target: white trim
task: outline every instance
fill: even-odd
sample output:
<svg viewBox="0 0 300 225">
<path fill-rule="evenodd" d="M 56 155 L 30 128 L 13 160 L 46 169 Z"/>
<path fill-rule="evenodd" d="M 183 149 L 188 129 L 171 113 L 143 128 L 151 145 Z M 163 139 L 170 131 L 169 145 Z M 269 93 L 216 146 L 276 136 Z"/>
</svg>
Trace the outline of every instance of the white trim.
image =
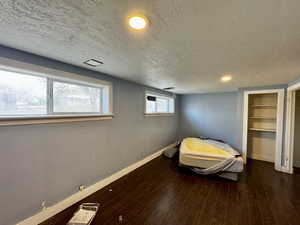
<svg viewBox="0 0 300 225">
<path fill-rule="evenodd" d="M 248 110 L 249 112 L 248 103 L 249 103 L 248 96 L 247 92 L 244 92 L 244 100 L 243 105 L 244 103 L 243 116 L 243 141 L 242 150 L 242 154 L 244 161 L 245 165 L 247 162 L 247 148 L 248 130 Z"/>
<path fill-rule="evenodd" d="M 298 161 L 294 161 L 293 166 L 299 168 L 300 168 L 300 160 Z"/>
<path fill-rule="evenodd" d="M 61 118 L 71 118 L 76 117 L 74 118 L 87 117 L 112 117 L 115 115 L 111 114 L 103 114 L 95 113 L 87 114 L 77 113 L 79 114 L 73 113 L 75 114 L 55 114 L 49 115 L 51 114 L 39 115 L 30 115 L 18 116 L 20 115 L 14 116 L 0 116 L 0 121 L 11 120 L 26 120 L 33 119 L 31 120 L 38 119 L 42 119 Z"/>
<path fill-rule="evenodd" d="M 295 107 L 296 95 L 295 91 L 300 90 L 300 82 L 297 83 L 288 87 L 287 92 L 286 116 L 286 122 L 285 120 L 286 125 L 285 140 L 285 156 L 284 160 L 285 164 L 285 169 L 288 173 L 293 174 L 293 166 L 294 156 L 293 158 L 294 152 L 294 133 L 295 125 L 294 127 L 295 121 Z"/>
<path fill-rule="evenodd" d="M 49 101 L 49 85 L 51 82 L 51 88 L 53 88 L 53 82 L 59 82 L 85 86 L 101 89 L 102 96 L 101 103 L 101 111 L 103 112 L 97 113 L 91 113 L 93 114 L 102 115 L 109 114 L 113 114 L 113 86 L 111 82 L 106 81 L 90 77 L 66 72 L 62 71 L 53 70 L 42 68 L 37 69 L 34 66 L 30 71 L 27 67 L 29 66 L 27 64 L 23 64 L 19 65 L 18 63 L 15 67 L 8 65 L 4 65 L 1 61 L 0 68 L 0 72 L 3 71 L 17 73 L 25 75 L 32 76 L 47 78 L 47 86 L 48 84 L 47 91 L 47 97 Z M 50 107 L 47 103 L 47 115 L 53 116 L 53 111 L 49 112 Z M 90 113 L 81 112 L 81 114 L 89 116 Z M 65 113 L 58 113 L 59 115 L 63 115 Z M 75 115 L 79 113 L 70 113 Z M 16 118 L 19 116 L 10 116 Z"/>
<path fill-rule="evenodd" d="M 175 116 L 175 113 L 148 113 L 143 115 L 146 117 L 153 117 L 168 116 Z"/>
<path fill-rule="evenodd" d="M 280 171 L 283 166 L 284 168 L 284 165 L 282 165 L 283 141 L 283 133 L 284 107 L 284 98 L 285 92 L 284 94 L 284 89 L 282 89 L 278 91 L 277 104 L 277 118 L 276 137 L 276 142 L 275 161 L 275 169 Z"/>
<path fill-rule="evenodd" d="M 145 96 L 150 95 L 161 97 L 167 98 L 171 98 L 176 99 L 176 95 L 171 93 L 164 93 L 166 94 L 162 93 L 148 90 L 145 90 Z"/>
<path fill-rule="evenodd" d="M 288 171 L 292 174 L 293 172 L 293 165 L 294 139 L 294 125 L 295 105 L 295 97 L 294 90 L 288 89 L 287 95 L 286 114 L 286 123 L 285 142 L 285 166 Z"/>
<path fill-rule="evenodd" d="M 0 120 L 0 126 L 11 126 L 30 125 L 42 124 L 61 123 L 70 123 L 88 121 L 92 121 L 109 120 L 113 119 L 113 116 L 90 116 L 88 117 L 75 117 L 55 118 L 42 118 L 36 119 L 38 118 L 32 119 L 22 119 L 4 120 Z"/>
<path fill-rule="evenodd" d="M 72 83 L 83 84 L 90 85 L 95 87 L 112 86 L 112 83 L 107 81 L 102 80 L 86 76 L 78 75 L 79 74 L 68 73 L 63 71 L 59 71 L 47 69 L 38 70 L 32 69 L 26 69 L 21 67 L 9 66 L 1 64 L 0 65 L 0 70 L 3 70 L 9 72 L 21 73 L 22 74 L 41 77 L 48 77 L 53 79 L 57 79 L 60 81 L 68 81 Z"/>
<path fill-rule="evenodd" d="M 275 164 L 275 169 L 279 171 L 283 171 L 285 169 L 283 165 L 281 165 L 282 154 L 283 148 L 282 142 L 283 136 L 283 130 L 284 98 L 284 89 L 272 89 L 268 90 L 246 91 L 244 93 L 243 122 L 243 139 L 242 152 L 244 160 L 245 163 L 247 158 L 248 125 L 248 113 L 249 95 L 252 94 L 258 94 L 277 93 L 278 96 L 277 101 L 277 118 L 276 137 L 276 141 Z"/>
<path fill-rule="evenodd" d="M 300 89 L 300 80 L 299 82 L 295 84 L 288 87 L 288 91 L 295 91 Z"/>
<path fill-rule="evenodd" d="M 17 225 L 29 225 L 38 224 L 48 219 L 67 208 L 90 195 L 94 193 L 122 177 L 138 168 L 159 156 L 166 150 L 175 147 L 180 143 L 178 142 L 173 143 L 153 154 L 121 170 L 102 180 L 88 187 L 82 191 L 76 193 L 56 204 L 50 207 L 49 207 L 42 211 L 18 223 Z"/>
<path fill-rule="evenodd" d="M 260 90 L 249 91 L 245 91 L 244 93 L 253 94 L 264 94 L 273 93 L 277 93 L 281 90 L 285 90 L 282 88 L 278 89 L 274 89 Z"/>
<path fill-rule="evenodd" d="M 270 162 L 274 163 L 274 158 L 269 157 L 260 155 L 258 154 L 251 154 L 251 158 L 250 156 L 249 158 L 257 160 Z"/>
<path fill-rule="evenodd" d="M 176 96 L 174 93 L 173 95 L 163 94 L 156 92 L 146 90 L 145 92 L 144 99 L 144 115 L 155 116 L 159 116 L 166 115 L 168 116 L 177 114 L 176 113 Z M 168 112 L 160 112 L 148 113 L 147 110 L 147 96 L 152 96 L 165 99 L 168 100 Z M 173 100 L 173 112 L 170 111 L 170 101 Z M 156 107 L 157 108 L 157 105 L 156 103 Z M 156 109 L 156 111 L 158 110 Z"/>
</svg>

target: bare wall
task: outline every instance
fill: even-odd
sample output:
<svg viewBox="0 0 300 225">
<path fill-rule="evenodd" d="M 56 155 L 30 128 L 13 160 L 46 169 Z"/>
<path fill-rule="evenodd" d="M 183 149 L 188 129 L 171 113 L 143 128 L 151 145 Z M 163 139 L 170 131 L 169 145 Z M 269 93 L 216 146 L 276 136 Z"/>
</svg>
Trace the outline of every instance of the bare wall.
<svg viewBox="0 0 300 225">
<path fill-rule="evenodd" d="M 287 85 L 278 85 L 274 86 L 265 86 L 257 87 L 241 88 L 235 92 L 201 94 L 182 95 L 180 109 L 180 129 L 179 136 L 182 138 L 190 136 L 199 136 L 201 135 L 224 140 L 234 147 L 240 152 L 242 151 L 243 121 L 243 100 L 245 91 L 261 90 L 276 89 L 281 88 L 286 90 Z"/>
<path fill-rule="evenodd" d="M 181 107 L 180 130 L 180 137 L 184 138 L 189 136 L 196 137 L 201 135 L 213 138 L 224 140 L 236 148 L 240 149 L 241 144 L 239 139 L 240 107 L 239 109 L 240 93 L 238 92 L 228 92 L 230 93 L 200 94 L 183 95 L 181 98 Z"/>
<path fill-rule="evenodd" d="M 177 140 L 178 114 L 179 99 L 177 99 L 177 111 L 176 116 L 158 117 L 144 117 L 144 96 L 145 86 L 114 78 L 107 75 L 83 69 L 19 51 L 0 46 L 0 63 L 21 64 L 36 70 L 59 73 L 73 73 L 111 81 L 113 85 L 114 113 L 115 117 L 111 120 L 41 125 L 32 125 L 9 127 L 0 127 L 0 181 L 1 185 L 0 194 L 2 205 L 0 213 L 0 224 L 11 225 L 34 214 L 41 210 L 41 203 L 44 199 L 48 207 L 76 192 L 80 184 L 90 185 L 131 164 L 153 153 Z"/>
</svg>

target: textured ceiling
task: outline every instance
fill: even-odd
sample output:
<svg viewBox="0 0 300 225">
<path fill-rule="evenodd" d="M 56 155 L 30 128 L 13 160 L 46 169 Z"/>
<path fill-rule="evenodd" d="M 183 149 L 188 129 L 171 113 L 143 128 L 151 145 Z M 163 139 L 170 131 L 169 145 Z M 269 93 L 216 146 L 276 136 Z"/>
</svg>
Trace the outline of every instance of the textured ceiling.
<svg viewBox="0 0 300 225">
<path fill-rule="evenodd" d="M 241 87 L 282 84 L 295 80 L 300 74 L 300 0 L 294 0 L 179 0 L 0 0 L 0 8 L 0 44 L 23 50 L 82 67 L 86 67 L 82 62 L 90 58 L 94 58 L 103 61 L 104 65 L 98 66 L 95 70 L 140 83 L 159 88 L 174 86 L 177 93 L 197 93 L 227 91 L 231 91 Z M 144 32 L 135 32 L 129 29 L 126 24 L 126 19 L 130 14 L 140 13 L 146 15 L 151 23 L 148 29 Z M 221 83 L 219 80 L 223 73 L 231 73 L 235 77 L 231 83 Z"/>
</svg>

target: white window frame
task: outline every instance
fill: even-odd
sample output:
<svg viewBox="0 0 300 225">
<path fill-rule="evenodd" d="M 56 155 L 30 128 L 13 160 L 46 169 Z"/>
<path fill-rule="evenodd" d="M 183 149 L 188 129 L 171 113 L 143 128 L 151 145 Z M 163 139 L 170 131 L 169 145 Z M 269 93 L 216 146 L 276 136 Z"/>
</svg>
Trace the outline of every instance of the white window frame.
<svg viewBox="0 0 300 225">
<path fill-rule="evenodd" d="M 14 115 L 0 116 L 0 126 L 15 125 L 32 124 L 47 123 L 51 123 L 51 121 L 45 120 L 42 119 L 55 119 L 54 122 L 65 122 L 82 121 L 80 120 L 86 121 L 90 117 L 92 121 L 96 118 L 100 120 L 105 119 L 111 119 L 113 115 L 113 87 L 111 82 L 109 82 L 89 77 L 82 76 L 74 74 L 53 75 L 42 72 L 38 72 L 32 71 L 0 65 L 0 72 L 4 71 L 16 73 L 23 75 L 25 75 L 46 78 L 47 80 L 47 114 L 29 115 Z M 101 108 L 100 112 L 61 112 L 55 113 L 53 110 L 53 82 L 58 82 L 77 85 L 86 86 L 84 87 L 100 88 L 101 92 Z M 36 120 L 31 123 L 29 120 Z M 64 120 L 56 120 L 60 118 Z M 73 119 L 78 118 L 80 119 Z"/>
<path fill-rule="evenodd" d="M 166 115 L 170 116 L 175 115 L 176 111 L 176 100 L 175 96 L 168 95 L 150 91 L 145 91 L 144 104 L 144 115 L 147 116 L 166 116 Z M 163 99 L 167 99 L 168 101 L 168 112 L 157 112 L 157 110 L 153 113 L 148 113 L 147 110 L 147 96 L 151 96 Z M 170 112 L 169 108 L 170 106 L 170 100 L 171 98 L 174 102 L 174 107 L 173 112 Z M 157 108 L 157 105 L 156 106 Z"/>
<path fill-rule="evenodd" d="M 54 79 L 48 78 L 48 88 L 48 93 L 47 97 L 49 98 L 50 97 L 51 99 L 47 99 L 47 101 L 49 100 L 50 102 L 51 103 L 46 105 L 48 106 L 47 113 L 49 115 L 76 115 L 102 115 L 106 113 L 104 112 L 103 111 L 103 87 L 98 85 L 92 85 L 84 84 L 79 82 L 71 81 L 67 81 L 60 79 Z M 99 101 L 101 102 L 99 112 L 55 112 L 54 109 L 54 101 L 53 92 L 54 82 L 64 83 L 72 85 L 77 85 L 86 87 L 97 88 L 100 90 L 100 97 Z"/>
</svg>

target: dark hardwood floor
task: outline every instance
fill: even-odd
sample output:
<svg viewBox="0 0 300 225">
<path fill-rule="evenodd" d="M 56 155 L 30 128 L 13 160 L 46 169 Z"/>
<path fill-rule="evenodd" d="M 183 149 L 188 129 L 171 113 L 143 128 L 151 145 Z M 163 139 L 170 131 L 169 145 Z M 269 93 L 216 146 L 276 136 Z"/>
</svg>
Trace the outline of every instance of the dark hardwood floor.
<svg viewBox="0 0 300 225">
<path fill-rule="evenodd" d="M 171 160 L 161 156 L 85 199 L 79 203 L 65 210 L 42 224 L 43 225 L 65 225 L 81 202 L 99 202 L 101 207 L 92 225 L 112 225 L 116 224 L 137 225 L 240 225 L 300 225 L 300 174 L 290 175 L 277 172 L 273 169 L 273 164 L 261 161 L 249 160 L 245 171 L 242 175 L 239 182 L 230 181 L 215 177 L 206 177 L 193 174 L 185 169 L 177 167 L 176 159 Z M 118 221 L 121 214 L 124 221 Z"/>
</svg>

